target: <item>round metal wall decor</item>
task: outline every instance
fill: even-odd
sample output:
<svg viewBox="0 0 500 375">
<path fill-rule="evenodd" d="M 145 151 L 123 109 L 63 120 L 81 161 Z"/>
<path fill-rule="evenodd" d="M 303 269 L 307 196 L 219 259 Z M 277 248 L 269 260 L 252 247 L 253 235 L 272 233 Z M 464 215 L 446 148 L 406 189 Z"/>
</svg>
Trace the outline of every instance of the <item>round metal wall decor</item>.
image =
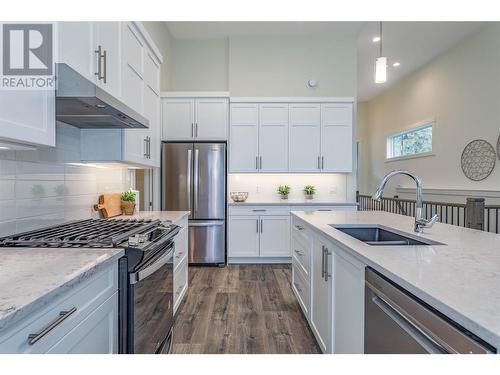
<svg viewBox="0 0 500 375">
<path fill-rule="evenodd" d="M 480 181 L 488 177 L 493 171 L 496 161 L 496 153 L 494 147 L 489 142 L 479 139 L 481 140 L 475 140 L 469 143 L 463 150 L 461 158 L 461 167 L 466 177 L 474 181 Z"/>
<path fill-rule="evenodd" d="M 500 159 L 500 134 L 497 141 L 497 154 L 499 161 Z"/>
</svg>

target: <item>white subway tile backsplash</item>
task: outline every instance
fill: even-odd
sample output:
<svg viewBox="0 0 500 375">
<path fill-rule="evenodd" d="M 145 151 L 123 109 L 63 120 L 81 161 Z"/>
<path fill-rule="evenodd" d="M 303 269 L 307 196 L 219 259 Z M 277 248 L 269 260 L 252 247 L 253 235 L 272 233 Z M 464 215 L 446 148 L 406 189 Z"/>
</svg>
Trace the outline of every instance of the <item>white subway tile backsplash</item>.
<svg viewBox="0 0 500 375">
<path fill-rule="evenodd" d="M 0 221 L 5 221 L 10 220 L 16 217 L 16 201 L 14 200 L 4 200 L 0 201 Z"/>
<path fill-rule="evenodd" d="M 12 160 L 0 160 L 0 179 L 14 179 L 16 174 L 16 162 Z"/>
<path fill-rule="evenodd" d="M 65 190 L 64 181 L 54 181 L 32 180 L 17 180 L 16 183 L 16 199 L 22 199 L 45 198 L 49 197 L 64 196 L 65 194 Z"/>
<path fill-rule="evenodd" d="M 16 216 L 18 219 L 23 218 L 35 216 L 47 215 L 56 213 L 64 211 L 64 197 L 58 197 L 56 198 L 28 199 L 17 200 L 16 211 Z"/>
<path fill-rule="evenodd" d="M 63 181 L 64 179 L 64 166 L 62 165 L 50 163 L 19 162 L 17 161 L 16 179 L 21 180 L 42 180 L 46 181 L 50 180 Z"/>
<path fill-rule="evenodd" d="M 16 231 L 16 221 L 14 220 L 12 221 L 10 221 L 0 222 L 0 236 L 4 236 L 15 233 Z"/>
<path fill-rule="evenodd" d="M 65 183 L 65 195 L 96 195 L 98 190 L 97 189 L 97 180 L 66 180 Z"/>
<path fill-rule="evenodd" d="M 0 179 L 0 201 L 3 200 L 7 200 L 14 199 L 15 197 L 15 180 L 4 180 Z"/>
</svg>

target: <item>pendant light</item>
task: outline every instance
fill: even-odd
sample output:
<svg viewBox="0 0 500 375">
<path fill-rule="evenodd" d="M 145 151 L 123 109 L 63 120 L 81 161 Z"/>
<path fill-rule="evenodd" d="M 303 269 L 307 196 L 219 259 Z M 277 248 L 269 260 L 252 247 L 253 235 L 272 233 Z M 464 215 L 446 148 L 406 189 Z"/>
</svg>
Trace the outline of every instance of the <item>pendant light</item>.
<svg viewBox="0 0 500 375">
<path fill-rule="evenodd" d="M 376 60 L 375 65 L 375 83 L 385 83 L 387 79 L 387 57 L 383 57 L 382 52 L 383 37 L 382 36 L 382 22 L 380 22 L 379 31 L 380 29 L 380 35 L 379 56 Z"/>
</svg>

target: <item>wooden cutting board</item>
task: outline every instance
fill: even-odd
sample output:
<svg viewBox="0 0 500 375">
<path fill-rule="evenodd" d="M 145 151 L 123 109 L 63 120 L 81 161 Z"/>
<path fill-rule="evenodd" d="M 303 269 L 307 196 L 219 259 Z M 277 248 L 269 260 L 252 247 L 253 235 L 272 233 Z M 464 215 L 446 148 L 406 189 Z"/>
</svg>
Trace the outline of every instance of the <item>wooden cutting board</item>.
<svg viewBox="0 0 500 375">
<path fill-rule="evenodd" d="M 122 214 L 121 205 L 121 193 L 113 193 L 111 194 L 104 194 L 99 196 L 99 203 L 93 206 L 95 211 L 100 210 L 104 218 L 109 218 L 121 215 Z"/>
</svg>

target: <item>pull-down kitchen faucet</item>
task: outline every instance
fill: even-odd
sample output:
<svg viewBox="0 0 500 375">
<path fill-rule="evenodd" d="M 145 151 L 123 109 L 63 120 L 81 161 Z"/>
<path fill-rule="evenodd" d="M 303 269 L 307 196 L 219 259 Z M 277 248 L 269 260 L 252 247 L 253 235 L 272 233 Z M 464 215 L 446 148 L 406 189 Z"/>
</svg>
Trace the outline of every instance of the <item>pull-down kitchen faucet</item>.
<svg viewBox="0 0 500 375">
<path fill-rule="evenodd" d="M 372 197 L 375 200 L 380 200 L 382 196 L 384 188 L 388 181 L 390 179 L 394 176 L 399 175 L 405 175 L 411 177 L 415 181 L 416 185 L 416 199 L 415 220 L 414 231 L 418 233 L 422 233 L 424 228 L 432 226 L 440 217 L 436 214 L 430 219 L 425 219 L 423 216 L 423 200 L 422 183 L 419 177 L 406 170 L 395 170 L 385 175 L 379 187 Z"/>
</svg>

